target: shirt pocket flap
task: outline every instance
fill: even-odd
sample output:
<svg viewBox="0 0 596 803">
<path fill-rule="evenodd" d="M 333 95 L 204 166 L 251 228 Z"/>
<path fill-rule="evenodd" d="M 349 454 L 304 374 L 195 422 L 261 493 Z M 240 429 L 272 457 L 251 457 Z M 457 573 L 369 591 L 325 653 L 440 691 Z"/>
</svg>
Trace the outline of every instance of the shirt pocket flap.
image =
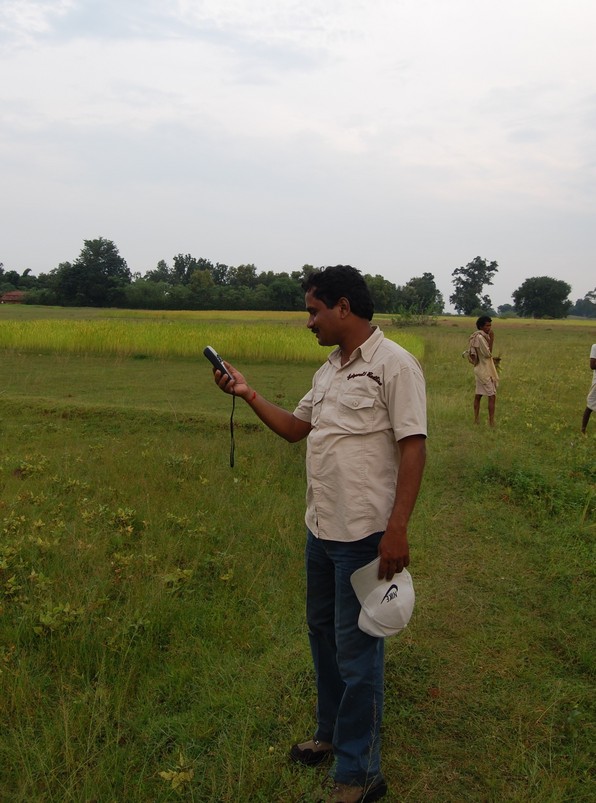
<svg viewBox="0 0 596 803">
<path fill-rule="evenodd" d="M 355 410 L 361 410 L 373 407 L 376 398 L 367 395 L 345 394 L 340 400 L 341 404 L 350 409 Z"/>
</svg>

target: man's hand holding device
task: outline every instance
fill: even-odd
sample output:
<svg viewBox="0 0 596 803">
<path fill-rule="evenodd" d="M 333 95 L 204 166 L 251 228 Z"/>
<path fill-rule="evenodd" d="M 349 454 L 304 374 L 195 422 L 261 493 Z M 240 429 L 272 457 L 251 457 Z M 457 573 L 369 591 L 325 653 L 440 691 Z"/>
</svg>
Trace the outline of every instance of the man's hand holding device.
<svg viewBox="0 0 596 803">
<path fill-rule="evenodd" d="M 241 374 L 225 364 L 221 358 L 211 346 L 206 346 L 203 351 L 204 355 L 211 363 L 214 370 L 214 380 L 221 390 L 232 395 L 232 412 L 230 418 L 230 467 L 234 467 L 234 454 L 235 450 L 234 433 L 234 414 L 236 395 L 242 396 L 248 389 L 244 379 Z"/>
<path fill-rule="evenodd" d="M 253 399 L 256 394 L 249 388 L 243 375 L 234 368 L 228 364 L 226 365 L 222 359 L 212 347 L 208 346 L 203 351 L 206 358 L 212 363 L 215 372 L 219 372 L 219 376 L 215 375 L 215 382 L 224 391 L 248 400 L 252 395 Z"/>
<path fill-rule="evenodd" d="M 207 346 L 203 351 L 204 355 L 212 364 L 215 370 L 219 371 L 222 375 L 226 375 L 230 378 L 232 378 L 232 374 L 230 372 L 226 367 L 222 359 L 217 353 L 211 346 Z"/>
</svg>

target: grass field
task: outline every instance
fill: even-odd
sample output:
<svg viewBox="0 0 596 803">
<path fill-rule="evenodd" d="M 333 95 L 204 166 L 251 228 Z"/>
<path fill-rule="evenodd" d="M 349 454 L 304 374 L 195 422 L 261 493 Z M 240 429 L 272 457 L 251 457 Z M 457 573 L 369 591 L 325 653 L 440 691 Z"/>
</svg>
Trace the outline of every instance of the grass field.
<svg viewBox="0 0 596 803">
<path fill-rule="evenodd" d="M 304 444 L 290 446 L 267 431 L 241 402 L 236 409 L 236 467 L 228 467 L 230 400 L 215 388 L 201 347 L 209 343 L 241 365 L 253 386 L 290 410 L 308 388 L 313 371 L 326 352 L 302 337 L 305 315 L 166 313 L 2 307 L 0 316 L 0 630 L 0 801 L 188 801 L 290 803 L 315 790 L 321 772 L 291 767 L 286 758 L 288 746 L 312 733 L 314 702 L 311 664 L 304 622 Z M 391 791 L 387 801 L 586 803 L 594 799 L 594 574 L 596 418 L 586 438 L 578 434 L 590 378 L 588 359 L 596 328 L 582 322 L 495 321 L 495 352 L 503 357 L 495 429 L 472 424 L 473 377 L 461 355 L 473 326 L 470 320 L 444 317 L 437 326 L 401 331 L 381 321 L 387 333 L 418 353 L 427 377 L 429 413 L 428 466 L 411 528 L 412 568 L 418 603 L 409 629 L 387 643 L 384 767 Z"/>
</svg>

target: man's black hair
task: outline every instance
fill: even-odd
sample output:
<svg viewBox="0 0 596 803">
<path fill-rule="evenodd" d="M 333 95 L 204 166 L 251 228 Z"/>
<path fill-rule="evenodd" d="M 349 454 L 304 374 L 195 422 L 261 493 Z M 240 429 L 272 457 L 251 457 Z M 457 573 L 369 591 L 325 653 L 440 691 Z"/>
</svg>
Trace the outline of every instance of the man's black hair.
<svg viewBox="0 0 596 803">
<path fill-rule="evenodd" d="M 492 319 L 490 316 L 484 315 L 478 318 L 476 322 L 476 327 L 478 330 L 482 329 L 485 324 L 488 323 L 492 323 Z"/>
<path fill-rule="evenodd" d="M 313 295 L 329 308 L 333 308 L 342 297 L 349 300 L 351 312 L 355 315 L 370 321 L 374 313 L 374 306 L 369 289 L 360 271 L 349 265 L 337 265 L 328 267 L 310 274 L 302 284 L 304 292 L 312 291 Z"/>
</svg>

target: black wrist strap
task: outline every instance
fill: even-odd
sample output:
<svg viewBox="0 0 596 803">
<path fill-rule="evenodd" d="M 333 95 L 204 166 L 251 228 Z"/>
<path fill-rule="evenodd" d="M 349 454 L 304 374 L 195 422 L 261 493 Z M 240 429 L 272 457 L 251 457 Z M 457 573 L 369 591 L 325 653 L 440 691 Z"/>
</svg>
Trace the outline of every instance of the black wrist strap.
<svg viewBox="0 0 596 803">
<path fill-rule="evenodd" d="M 234 421 L 235 403 L 236 397 L 234 393 L 232 393 L 232 409 L 230 419 L 230 467 L 233 468 L 234 466 L 235 442 L 234 435 Z"/>
</svg>

